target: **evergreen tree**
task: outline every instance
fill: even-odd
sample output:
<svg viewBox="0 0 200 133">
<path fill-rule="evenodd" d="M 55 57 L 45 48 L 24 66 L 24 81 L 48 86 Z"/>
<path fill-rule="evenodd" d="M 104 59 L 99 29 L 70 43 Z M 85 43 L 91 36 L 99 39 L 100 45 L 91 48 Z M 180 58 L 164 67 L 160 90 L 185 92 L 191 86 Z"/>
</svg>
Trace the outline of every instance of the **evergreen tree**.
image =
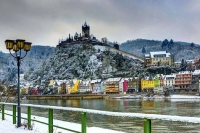
<svg viewBox="0 0 200 133">
<path fill-rule="evenodd" d="M 170 44 L 174 44 L 173 40 L 171 38 L 170 43 Z"/>
<path fill-rule="evenodd" d="M 166 38 L 162 43 L 161 48 L 162 46 L 162 49 L 169 44 L 169 42 Z"/>
<path fill-rule="evenodd" d="M 191 46 L 192 47 L 194 47 L 194 43 L 192 41 Z"/>
<path fill-rule="evenodd" d="M 172 39 L 171 39 L 169 43 L 168 44 L 168 48 L 171 49 L 171 47 L 172 47 L 174 43 Z"/>
<path fill-rule="evenodd" d="M 146 50 L 144 46 L 142 49 L 142 52 L 143 54 L 146 53 Z"/>
<path fill-rule="evenodd" d="M 181 71 L 185 71 L 187 66 L 187 62 L 186 61 L 185 62 L 183 58 L 181 61 L 180 69 Z"/>
</svg>

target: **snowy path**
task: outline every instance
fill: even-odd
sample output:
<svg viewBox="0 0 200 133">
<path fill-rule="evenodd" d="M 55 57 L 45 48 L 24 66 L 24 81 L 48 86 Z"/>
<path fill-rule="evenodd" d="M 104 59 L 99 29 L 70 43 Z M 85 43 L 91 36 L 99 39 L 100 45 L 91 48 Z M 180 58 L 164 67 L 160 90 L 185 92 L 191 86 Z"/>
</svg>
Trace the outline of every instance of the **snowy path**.
<svg viewBox="0 0 200 133">
<path fill-rule="evenodd" d="M 3 122 L 1 116 L 0 117 L 0 133 L 48 133 L 48 126 L 46 125 L 35 122 L 31 122 L 34 123 L 33 130 L 24 129 L 24 127 L 16 128 L 14 124 L 12 124 L 12 117 L 7 115 L 6 114 L 5 119 Z M 59 125 L 59 126 L 68 128 L 73 130 L 80 131 L 81 131 L 81 125 L 76 123 L 67 122 L 58 120 L 54 120 L 54 125 Z M 87 127 L 87 133 L 125 133 L 123 132 L 106 129 L 95 127 Z M 43 117 L 33 116 L 32 115 L 32 119 L 34 119 L 48 123 L 48 119 Z M 54 133 L 73 133 L 69 131 L 67 131 L 62 129 L 54 128 Z M 22 117 L 26 117 L 28 115 L 22 113 Z M 13 112 L 5 110 L 7 111 L 4 112 L 11 114 Z M 22 124 L 24 121 L 25 120 L 22 120 Z"/>
</svg>

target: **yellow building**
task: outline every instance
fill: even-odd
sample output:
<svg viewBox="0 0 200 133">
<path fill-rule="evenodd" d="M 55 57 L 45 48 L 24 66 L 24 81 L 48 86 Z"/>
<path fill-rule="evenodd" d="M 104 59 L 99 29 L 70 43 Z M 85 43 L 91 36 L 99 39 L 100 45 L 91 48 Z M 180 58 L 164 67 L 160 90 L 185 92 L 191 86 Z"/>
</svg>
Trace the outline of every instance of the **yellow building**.
<svg viewBox="0 0 200 133">
<path fill-rule="evenodd" d="M 54 80 L 50 80 L 49 86 L 53 86 L 52 87 L 55 85 L 55 81 Z"/>
<path fill-rule="evenodd" d="M 141 91 L 144 92 L 153 92 L 154 86 L 154 80 L 144 79 L 142 79 L 141 82 Z"/>
<path fill-rule="evenodd" d="M 150 52 L 149 54 L 145 54 L 145 65 L 148 66 L 154 66 L 167 65 L 171 66 L 173 61 L 171 54 L 166 52 L 167 51 L 158 51 L 156 52 Z"/>
</svg>

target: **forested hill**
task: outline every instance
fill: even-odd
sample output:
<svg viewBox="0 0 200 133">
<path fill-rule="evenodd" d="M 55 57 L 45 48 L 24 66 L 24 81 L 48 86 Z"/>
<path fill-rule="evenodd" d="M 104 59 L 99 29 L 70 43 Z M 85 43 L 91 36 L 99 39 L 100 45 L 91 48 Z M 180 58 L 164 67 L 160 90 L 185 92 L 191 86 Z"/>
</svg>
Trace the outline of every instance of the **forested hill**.
<svg viewBox="0 0 200 133">
<path fill-rule="evenodd" d="M 139 56 L 144 57 L 144 54 L 154 51 L 167 51 L 171 53 L 171 54 L 175 56 L 175 61 L 181 61 L 182 59 L 187 60 L 193 59 L 196 58 L 200 58 L 200 46 L 199 44 L 183 42 L 173 41 L 172 39 L 170 40 L 165 39 L 164 41 L 152 40 L 141 39 L 138 39 L 134 40 L 130 40 L 125 42 L 120 45 L 120 49 L 129 53 L 131 53 Z"/>
<path fill-rule="evenodd" d="M 48 59 L 49 57 L 53 55 L 55 48 L 56 47 L 45 46 L 33 45 L 27 55 L 21 62 L 20 69 L 21 67 L 20 73 L 25 73 L 29 71 L 34 71 L 40 68 L 44 61 Z M 6 53 L 0 52 L 0 81 L 4 80 L 14 80 L 15 76 L 16 78 L 17 70 L 17 63 L 15 59 L 8 53 Z M 22 54 L 25 55 L 24 51 Z"/>
</svg>

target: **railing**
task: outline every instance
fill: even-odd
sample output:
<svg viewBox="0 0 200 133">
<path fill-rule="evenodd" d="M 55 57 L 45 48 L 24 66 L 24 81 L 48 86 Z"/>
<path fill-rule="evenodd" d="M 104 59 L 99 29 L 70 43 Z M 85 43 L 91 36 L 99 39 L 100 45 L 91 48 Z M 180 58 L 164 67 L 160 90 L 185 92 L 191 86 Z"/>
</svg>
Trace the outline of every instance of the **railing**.
<svg viewBox="0 0 200 133">
<path fill-rule="evenodd" d="M 55 127 L 73 132 L 78 133 L 86 133 L 86 113 L 111 116 L 125 117 L 140 118 L 144 119 L 144 133 L 151 133 L 151 120 L 155 120 L 155 119 L 159 120 L 172 121 L 186 122 L 191 123 L 200 123 L 200 118 L 192 117 L 175 116 L 165 115 L 149 114 L 135 113 L 131 113 L 113 112 L 105 111 L 86 109 L 79 108 L 65 107 L 53 106 L 41 105 L 25 104 L 21 104 L 21 106 L 26 107 L 27 107 L 27 113 L 28 111 L 27 118 L 22 118 L 28 120 L 28 128 L 31 128 L 31 120 L 40 123 L 47 125 L 48 125 L 48 131 L 49 133 L 53 133 L 53 127 Z M 53 125 L 53 110 L 63 110 L 68 111 L 81 112 L 82 114 L 81 131 L 77 131 L 70 129 L 69 129 L 55 125 Z M 13 116 L 13 124 L 16 124 L 16 108 L 17 104 L 13 103 L 8 103 L 0 102 L 1 106 L 2 121 L 3 120 L 5 120 L 5 115 L 8 115 Z M 32 120 L 31 117 L 31 107 L 38 108 L 43 108 L 48 109 L 48 123 L 43 122 L 36 120 Z M 5 113 L 5 105 L 11 105 L 13 106 L 12 115 Z"/>
</svg>

